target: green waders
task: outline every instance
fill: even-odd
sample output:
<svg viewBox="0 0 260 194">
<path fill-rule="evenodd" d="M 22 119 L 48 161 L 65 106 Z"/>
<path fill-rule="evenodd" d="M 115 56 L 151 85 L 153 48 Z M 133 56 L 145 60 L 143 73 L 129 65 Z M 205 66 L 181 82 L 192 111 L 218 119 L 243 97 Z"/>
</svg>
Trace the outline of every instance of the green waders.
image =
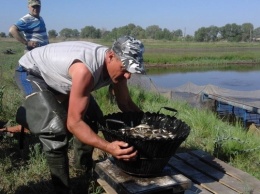
<svg viewBox="0 0 260 194">
<path fill-rule="evenodd" d="M 67 194 L 71 193 L 70 186 L 69 171 L 67 151 L 68 151 L 68 139 L 69 135 L 65 124 L 67 115 L 66 110 L 66 106 L 58 102 L 53 94 L 49 90 L 37 92 L 27 97 L 23 106 L 21 106 L 18 110 L 16 119 L 18 123 L 27 128 L 34 134 L 38 135 L 43 146 L 43 150 L 46 156 L 47 162 L 49 166 L 52 180 L 56 194 Z M 75 168 L 88 171 L 93 167 L 93 162 L 92 157 L 93 147 L 84 144 L 75 138 L 74 143 Z M 97 120 L 91 120 L 100 118 L 102 113 L 92 96 L 91 97 L 90 104 L 85 116 L 85 120 L 97 133 Z"/>
</svg>

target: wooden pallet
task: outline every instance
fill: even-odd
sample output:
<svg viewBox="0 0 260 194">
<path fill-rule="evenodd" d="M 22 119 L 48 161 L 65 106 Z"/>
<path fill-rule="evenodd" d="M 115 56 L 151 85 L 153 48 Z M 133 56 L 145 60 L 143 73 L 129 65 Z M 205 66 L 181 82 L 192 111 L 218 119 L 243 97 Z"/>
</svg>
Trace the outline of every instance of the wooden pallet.
<svg viewBox="0 0 260 194">
<path fill-rule="evenodd" d="M 226 163 L 220 160 L 201 150 L 197 150 L 187 153 L 180 153 L 176 155 L 170 159 L 169 164 L 172 168 L 177 170 L 185 176 L 189 178 L 193 181 L 194 185 L 190 190 L 195 193 L 207 193 L 226 194 L 241 193 L 260 194 L 260 181 L 254 177 L 245 172 L 233 167 Z"/>
<path fill-rule="evenodd" d="M 113 163 L 111 159 L 105 159 L 107 160 L 97 163 L 95 167 L 95 171 L 100 178 L 96 181 L 102 186 L 106 193 L 113 194 L 117 193 L 122 194 L 139 194 L 158 193 L 156 194 L 163 193 L 182 193 L 186 190 L 191 187 L 192 182 L 187 178 L 179 173 L 171 169 L 170 167 L 165 169 L 160 176 L 154 177 L 149 177 L 145 178 L 133 176 L 125 173 L 121 170 L 115 165 Z"/>
<path fill-rule="evenodd" d="M 169 161 L 166 169 L 171 169 L 172 176 L 174 180 L 178 180 L 174 184 L 170 184 L 166 186 L 159 186 L 152 188 L 155 190 L 149 190 L 149 184 L 146 185 L 147 189 L 143 185 L 139 185 L 139 188 L 135 188 L 136 190 L 128 192 L 125 185 L 131 183 L 129 187 L 133 189 L 133 185 L 135 177 L 129 177 L 121 182 L 117 180 L 123 172 L 112 163 L 104 165 L 105 164 L 97 164 L 96 173 L 101 176 L 98 181 L 100 184 L 108 194 L 123 193 L 163 193 L 171 191 L 170 193 L 179 193 L 192 194 L 196 193 L 205 194 L 235 194 L 239 193 L 250 194 L 260 194 L 260 180 L 259 180 L 245 172 L 233 167 L 226 163 L 201 150 L 197 150 L 184 153 L 179 153 L 173 156 Z M 111 176 L 115 179 L 111 181 Z M 191 180 L 193 184 L 190 184 L 189 180 Z M 117 172 L 112 176 L 113 172 Z M 124 189 L 122 190 L 122 184 Z"/>
</svg>

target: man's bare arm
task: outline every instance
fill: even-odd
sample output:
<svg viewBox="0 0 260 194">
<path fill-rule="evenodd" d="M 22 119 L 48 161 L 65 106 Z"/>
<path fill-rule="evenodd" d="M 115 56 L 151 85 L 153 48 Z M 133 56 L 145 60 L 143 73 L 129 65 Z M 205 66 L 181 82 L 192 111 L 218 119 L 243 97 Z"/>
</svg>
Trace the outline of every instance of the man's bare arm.
<svg viewBox="0 0 260 194">
<path fill-rule="evenodd" d="M 12 25 L 9 30 L 9 31 L 15 39 L 22 43 L 22 44 L 27 45 L 27 42 L 24 38 L 20 33 L 20 32 L 16 26 L 14 25 Z"/>
<path fill-rule="evenodd" d="M 117 103 L 120 110 L 124 112 L 128 112 L 132 111 L 135 112 L 139 112 L 141 111 L 139 107 L 133 102 L 129 93 L 129 91 L 127 85 L 127 81 L 126 79 L 122 81 L 115 84 L 114 85 L 114 90 L 116 98 Z"/>
</svg>

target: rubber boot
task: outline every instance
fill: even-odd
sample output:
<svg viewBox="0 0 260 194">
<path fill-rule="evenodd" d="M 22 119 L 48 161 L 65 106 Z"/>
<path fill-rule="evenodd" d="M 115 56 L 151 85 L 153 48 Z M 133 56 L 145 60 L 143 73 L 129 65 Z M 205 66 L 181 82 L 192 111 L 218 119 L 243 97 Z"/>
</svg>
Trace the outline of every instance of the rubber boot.
<svg viewBox="0 0 260 194">
<path fill-rule="evenodd" d="M 46 156 L 47 162 L 49 166 L 50 171 L 53 184 L 54 188 L 56 194 L 67 194 L 71 193 L 70 189 L 69 172 L 69 167 L 67 154 L 58 155 L 50 154 L 46 153 Z"/>
<path fill-rule="evenodd" d="M 74 166 L 76 170 L 88 171 L 92 169 L 93 165 L 93 161 L 92 157 L 93 149 L 95 149 L 91 146 L 84 144 L 75 137 L 74 138 L 73 142 L 74 154 Z"/>
</svg>

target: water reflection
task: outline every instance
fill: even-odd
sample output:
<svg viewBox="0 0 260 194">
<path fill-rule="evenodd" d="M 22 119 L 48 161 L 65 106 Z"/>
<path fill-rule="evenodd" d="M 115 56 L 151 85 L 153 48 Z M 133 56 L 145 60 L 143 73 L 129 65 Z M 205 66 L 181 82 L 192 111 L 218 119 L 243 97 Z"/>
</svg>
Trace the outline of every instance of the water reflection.
<svg viewBox="0 0 260 194">
<path fill-rule="evenodd" d="M 249 91 L 260 90 L 260 83 L 259 85 L 260 77 L 260 70 L 255 69 L 251 71 L 250 70 L 244 71 L 234 71 L 236 70 L 228 71 L 221 71 L 217 70 L 211 71 L 206 71 L 184 72 L 180 72 L 170 71 L 168 68 L 167 72 L 160 72 L 157 74 L 154 72 L 148 71 L 148 75 L 157 86 L 164 88 L 174 88 L 186 84 L 187 82 L 191 82 L 198 85 L 205 85 L 210 84 L 218 86 L 222 88 L 230 89 L 234 90 Z"/>
</svg>

